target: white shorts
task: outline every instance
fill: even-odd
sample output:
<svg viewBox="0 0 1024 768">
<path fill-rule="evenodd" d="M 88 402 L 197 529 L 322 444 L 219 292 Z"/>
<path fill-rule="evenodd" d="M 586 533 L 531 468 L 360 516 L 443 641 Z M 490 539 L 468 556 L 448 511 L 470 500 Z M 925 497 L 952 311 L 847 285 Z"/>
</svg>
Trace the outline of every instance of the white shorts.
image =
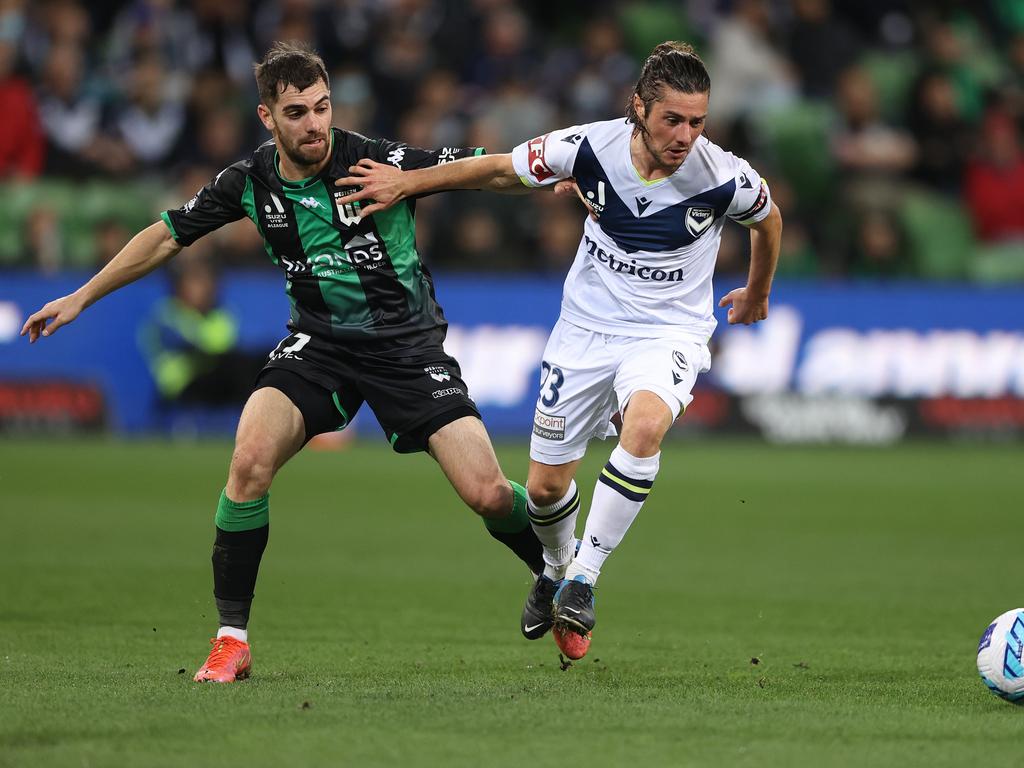
<svg viewBox="0 0 1024 768">
<path fill-rule="evenodd" d="M 669 406 L 674 419 L 690 404 L 697 375 L 710 369 L 711 357 L 707 346 L 690 340 L 613 336 L 584 329 L 559 318 L 545 347 L 541 373 L 541 387 L 535 414 L 530 454 L 532 460 L 551 465 L 563 464 L 583 457 L 589 440 L 617 434 L 610 419 L 617 412 L 622 413 L 634 392 L 643 390 L 653 392 Z"/>
</svg>

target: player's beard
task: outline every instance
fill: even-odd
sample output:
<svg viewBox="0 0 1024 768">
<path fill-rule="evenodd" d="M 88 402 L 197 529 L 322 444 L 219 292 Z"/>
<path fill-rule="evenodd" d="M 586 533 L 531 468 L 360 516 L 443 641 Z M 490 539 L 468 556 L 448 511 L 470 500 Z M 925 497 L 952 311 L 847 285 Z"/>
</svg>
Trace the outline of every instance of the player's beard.
<svg viewBox="0 0 1024 768">
<path fill-rule="evenodd" d="M 324 161 L 330 148 L 330 140 L 328 135 L 323 135 L 319 151 L 304 147 L 302 143 L 290 144 L 282 138 L 281 147 L 294 166 L 301 168 L 314 168 Z M 310 141 L 309 137 L 305 137 L 304 141 Z"/>
<path fill-rule="evenodd" d="M 660 167 L 666 171 L 673 172 L 679 168 L 689 155 L 688 151 L 681 160 L 677 161 L 667 154 L 667 150 L 658 150 L 652 142 L 651 135 L 645 123 L 639 131 L 643 143 L 646 150 Z"/>
</svg>

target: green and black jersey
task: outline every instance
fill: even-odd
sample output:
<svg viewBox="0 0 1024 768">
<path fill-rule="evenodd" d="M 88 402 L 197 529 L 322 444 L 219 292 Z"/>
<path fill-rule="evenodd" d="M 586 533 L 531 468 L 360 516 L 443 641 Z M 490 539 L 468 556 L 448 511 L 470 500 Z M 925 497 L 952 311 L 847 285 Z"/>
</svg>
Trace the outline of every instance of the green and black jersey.
<svg viewBox="0 0 1024 768">
<path fill-rule="evenodd" d="M 407 169 L 423 168 L 483 153 L 484 149 L 452 148 L 430 151 L 395 142 L 369 139 L 356 133 L 333 128 L 330 161 L 319 175 L 297 182 L 285 181 L 279 174 L 276 147 L 272 140 L 260 146 L 249 159 L 234 164 L 223 170 L 180 209 L 163 212 L 162 217 L 178 243 L 185 246 L 225 224 L 247 216 L 258 226 L 271 260 L 285 272 L 291 308 L 289 328 L 321 338 L 349 341 L 397 340 L 405 336 L 435 330 L 445 333 L 446 320 L 436 301 L 430 273 L 421 262 L 415 244 L 413 200 L 407 200 L 367 218 L 359 218 L 359 204 L 340 205 L 337 200 L 355 189 L 334 186 L 335 179 L 348 176 L 348 167 L 365 158 Z"/>
</svg>

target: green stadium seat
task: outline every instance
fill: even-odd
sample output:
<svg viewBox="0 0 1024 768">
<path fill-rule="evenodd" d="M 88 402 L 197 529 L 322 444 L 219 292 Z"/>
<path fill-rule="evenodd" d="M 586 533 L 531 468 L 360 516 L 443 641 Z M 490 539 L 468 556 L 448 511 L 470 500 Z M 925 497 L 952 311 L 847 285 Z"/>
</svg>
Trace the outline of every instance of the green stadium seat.
<svg viewBox="0 0 1024 768">
<path fill-rule="evenodd" d="M 979 246 L 975 251 L 968 270 L 970 277 L 977 282 L 986 283 L 999 283 L 1024 282 L 1024 242 L 1013 242 Z"/>
<path fill-rule="evenodd" d="M 627 3 L 618 13 L 628 50 L 637 62 L 643 62 L 656 45 L 667 40 L 688 41 L 698 47 L 695 33 L 690 24 L 682 4 L 662 2 Z"/>
<path fill-rule="evenodd" d="M 95 230 L 103 222 L 114 220 L 134 233 L 155 221 L 159 187 L 146 183 L 116 184 L 104 181 L 93 181 L 81 184 L 60 180 L 43 179 L 30 182 L 9 182 L 0 186 L 0 266 L 27 265 L 25 229 L 27 220 L 33 211 L 42 206 L 52 209 L 58 216 L 65 247 L 65 267 L 91 269 L 97 261 Z"/>
<path fill-rule="evenodd" d="M 881 114 L 888 121 L 900 124 L 905 123 L 911 88 L 920 71 L 920 62 L 912 51 L 888 52 L 875 51 L 865 54 L 859 64 L 866 71 L 876 90 Z"/>
<path fill-rule="evenodd" d="M 970 222 L 966 212 L 955 202 L 934 193 L 914 190 L 907 193 L 901 206 L 900 219 L 906 233 L 913 263 L 918 274 L 926 278 L 947 279 L 960 279 L 967 276 L 968 265 L 972 259 L 975 245 Z"/>
<path fill-rule="evenodd" d="M 757 118 L 759 133 L 767 143 L 766 149 L 774 162 L 775 168 L 791 183 L 800 208 L 811 211 L 825 206 L 831 200 L 831 186 L 835 171 L 828 143 L 828 133 L 834 114 L 828 105 L 815 102 L 804 102 L 762 114 Z"/>
</svg>

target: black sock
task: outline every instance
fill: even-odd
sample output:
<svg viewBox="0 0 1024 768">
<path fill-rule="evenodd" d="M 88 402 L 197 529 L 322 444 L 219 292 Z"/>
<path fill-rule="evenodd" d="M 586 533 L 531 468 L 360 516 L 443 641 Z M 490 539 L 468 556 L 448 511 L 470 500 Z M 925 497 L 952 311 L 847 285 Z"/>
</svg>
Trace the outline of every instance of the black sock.
<svg viewBox="0 0 1024 768">
<path fill-rule="evenodd" d="M 527 524 L 525 528 L 518 532 L 504 532 L 487 529 L 491 536 L 506 546 L 528 566 L 533 573 L 538 574 L 544 571 L 545 564 L 543 558 L 543 550 L 542 545 L 531 525 Z"/>
<path fill-rule="evenodd" d="M 218 527 L 212 557 L 215 597 L 221 625 L 246 630 L 260 562 L 268 541 L 269 524 L 255 529 L 235 532 L 226 531 Z"/>
</svg>

